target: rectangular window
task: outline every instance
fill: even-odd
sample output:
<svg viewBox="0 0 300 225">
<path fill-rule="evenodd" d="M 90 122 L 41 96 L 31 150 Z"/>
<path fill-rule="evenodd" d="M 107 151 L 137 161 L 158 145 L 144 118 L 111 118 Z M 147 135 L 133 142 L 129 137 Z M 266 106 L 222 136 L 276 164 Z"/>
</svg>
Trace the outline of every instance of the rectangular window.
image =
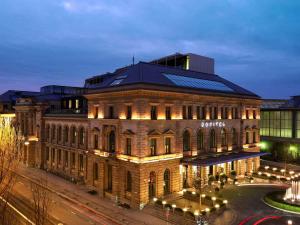
<svg viewBox="0 0 300 225">
<path fill-rule="evenodd" d="M 246 109 L 246 119 L 249 119 L 249 111 L 250 110 Z"/>
<path fill-rule="evenodd" d="M 225 119 L 224 109 L 225 108 L 221 107 L 221 119 Z"/>
<path fill-rule="evenodd" d="M 69 158 L 68 155 L 69 157 L 68 151 L 64 151 L 64 158 L 65 166 L 68 167 L 69 162 Z"/>
<path fill-rule="evenodd" d="M 131 155 L 131 147 L 132 149 L 131 142 L 131 138 L 126 138 L 126 155 Z"/>
<path fill-rule="evenodd" d="M 228 119 L 228 107 L 225 107 L 225 114 L 224 119 Z"/>
<path fill-rule="evenodd" d="M 109 119 L 113 119 L 114 117 L 114 107 L 113 106 L 109 106 L 109 111 L 108 115 Z"/>
<path fill-rule="evenodd" d="M 183 106 L 182 109 L 182 117 L 183 119 L 187 119 L 186 108 L 186 106 Z"/>
<path fill-rule="evenodd" d="M 196 107 L 196 112 L 197 120 L 200 120 L 201 118 L 201 107 L 199 106 Z"/>
<path fill-rule="evenodd" d="M 166 120 L 171 120 L 171 107 L 170 106 L 166 106 L 165 110 L 165 114 Z"/>
<path fill-rule="evenodd" d="M 172 138 L 169 137 L 165 138 L 165 152 L 166 154 L 170 154 L 171 152 L 171 139 Z"/>
<path fill-rule="evenodd" d="M 253 119 L 256 119 L 257 115 L 256 117 L 256 110 L 253 110 Z"/>
<path fill-rule="evenodd" d="M 218 117 L 218 107 L 214 107 L 214 115 L 213 119 L 217 119 Z"/>
<path fill-rule="evenodd" d="M 81 153 L 79 156 L 79 170 L 82 171 L 83 171 L 84 167 L 83 162 L 83 156 Z"/>
<path fill-rule="evenodd" d="M 61 151 L 63 150 L 59 149 L 58 152 L 58 164 L 61 164 L 62 158 Z"/>
<path fill-rule="evenodd" d="M 188 106 L 188 118 L 189 120 L 193 119 L 193 110 L 192 106 Z"/>
<path fill-rule="evenodd" d="M 78 109 L 79 107 L 79 100 L 77 98 L 75 101 L 75 108 Z"/>
<path fill-rule="evenodd" d="M 68 108 L 71 109 L 72 107 L 72 100 L 69 100 L 68 103 Z"/>
<path fill-rule="evenodd" d="M 202 107 L 201 108 L 201 119 L 206 119 L 206 107 L 204 106 Z"/>
<path fill-rule="evenodd" d="M 251 143 L 256 143 L 256 132 L 253 132 L 253 142 Z"/>
<path fill-rule="evenodd" d="M 98 136 L 96 133 L 94 136 L 94 149 L 99 149 L 98 140 Z"/>
<path fill-rule="evenodd" d="M 49 156 L 50 152 L 49 151 L 49 147 L 46 147 L 46 159 L 48 162 L 50 157 Z"/>
<path fill-rule="evenodd" d="M 127 106 L 127 110 L 126 117 L 127 120 L 131 120 L 132 118 L 132 106 Z"/>
<path fill-rule="evenodd" d="M 151 106 L 151 120 L 157 120 L 157 106 Z"/>
<path fill-rule="evenodd" d="M 51 155 L 51 162 L 54 162 L 55 160 L 55 149 L 53 147 Z"/>
<path fill-rule="evenodd" d="M 73 151 L 71 154 L 71 162 L 72 168 L 75 168 L 75 154 Z"/>
<path fill-rule="evenodd" d="M 97 119 L 98 118 L 99 108 L 97 105 L 95 108 L 94 118 Z"/>
<path fill-rule="evenodd" d="M 153 139 L 150 139 L 150 152 L 151 156 L 156 156 L 157 144 L 157 140 L 155 138 L 151 138 Z"/>
</svg>

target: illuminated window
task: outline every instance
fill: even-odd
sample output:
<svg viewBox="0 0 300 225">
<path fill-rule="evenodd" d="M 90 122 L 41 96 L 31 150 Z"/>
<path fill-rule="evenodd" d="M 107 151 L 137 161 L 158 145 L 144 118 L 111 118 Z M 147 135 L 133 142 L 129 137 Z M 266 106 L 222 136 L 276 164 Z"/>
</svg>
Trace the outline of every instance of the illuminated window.
<svg viewBox="0 0 300 225">
<path fill-rule="evenodd" d="M 150 111 L 151 115 L 151 120 L 157 120 L 157 106 L 151 106 L 151 113 Z"/>
<path fill-rule="evenodd" d="M 67 101 L 69 102 L 68 107 L 70 110 L 72 107 L 72 100 Z"/>
<path fill-rule="evenodd" d="M 170 106 L 166 106 L 165 110 L 165 114 L 166 120 L 171 120 L 171 107 Z"/>
<path fill-rule="evenodd" d="M 79 107 L 79 100 L 77 98 L 75 101 L 75 108 L 78 109 Z"/>
<path fill-rule="evenodd" d="M 126 155 L 131 155 L 132 146 L 131 139 L 132 138 L 126 138 Z"/>
<path fill-rule="evenodd" d="M 74 144 L 76 143 L 77 132 L 76 127 L 72 127 L 71 132 L 71 143 Z"/>
<path fill-rule="evenodd" d="M 191 149 L 191 145 L 190 134 L 188 130 L 185 130 L 183 134 L 183 151 L 190 151 Z"/>
<path fill-rule="evenodd" d="M 83 160 L 83 156 L 81 153 L 79 156 L 79 170 L 82 171 L 84 170 Z"/>
<path fill-rule="evenodd" d="M 81 127 L 79 131 L 79 143 L 80 145 L 84 145 L 85 143 L 85 131 L 83 127 Z"/>
<path fill-rule="evenodd" d="M 169 137 L 165 138 L 165 152 L 166 154 L 170 154 L 171 152 L 171 139 L 172 138 Z"/>
<path fill-rule="evenodd" d="M 204 134 L 200 129 L 197 133 L 197 150 L 203 150 L 204 148 Z"/>
<path fill-rule="evenodd" d="M 235 128 L 233 128 L 232 131 L 232 144 L 233 146 L 237 145 L 237 143 L 238 137 L 237 132 Z"/>
<path fill-rule="evenodd" d="M 227 146 L 227 135 L 225 129 L 222 129 L 221 132 L 221 146 Z"/>
<path fill-rule="evenodd" d="M 152 156 L 156 156 L 157 152 L 157 142 L 156 138 L 151 138 L 150 141 L 150 155 Z"/>
<path fill-rule="evenodd" d="M 216 148 L 216 134 L 214 130 L 211 130 L 210 133 L 210 148 Z"/>
</svg>

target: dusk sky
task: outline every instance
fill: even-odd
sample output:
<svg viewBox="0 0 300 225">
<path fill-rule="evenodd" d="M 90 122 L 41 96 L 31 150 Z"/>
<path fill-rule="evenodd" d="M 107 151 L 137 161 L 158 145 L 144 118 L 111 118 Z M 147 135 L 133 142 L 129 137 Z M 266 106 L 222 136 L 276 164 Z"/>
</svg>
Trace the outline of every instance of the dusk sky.
<svg viewBox="0 0 300 225">
<path fill-rule="evenodd" d="M 300 0 L 197 0 L 192 1 L 135 0 L 131 1 L 121 0 L 106 1 L 96 0 L 1 0 L 0 15 L 0 93 L 9 89 L 32 90 L 38 90 L 40 86 L 52 84 L 82 86 L 87 77 L 107 72 L 131 63 L 134 54 L 136 61 L 146 61 L 177 52 L 185 53 L 190 52 L 215 58 L 216 68 L 216 73 L 256 93 L 264 98 L 286 98 L 292 95 L 300 95 Z"/>
</svg>

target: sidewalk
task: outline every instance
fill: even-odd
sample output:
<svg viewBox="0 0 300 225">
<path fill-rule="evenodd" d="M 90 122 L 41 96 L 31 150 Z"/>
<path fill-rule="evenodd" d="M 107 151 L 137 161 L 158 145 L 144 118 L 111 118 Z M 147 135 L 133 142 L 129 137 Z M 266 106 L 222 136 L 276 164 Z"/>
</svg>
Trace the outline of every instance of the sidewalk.
<svg viewBox="0 0 300 225">
<path fill-rule="evenodd" d="M 65 180 L 64 179 L 42 170 L 34 168 L 27 168 L 22 165 L 19 169 L 18 173 L 27 178 L 37 181 L 41 177 L 47 177 L 49 189 L 61 197 L 71 201 L 75 204 L 83 206 L 91 211 L 91 212 L 96 211 L 107 216 L 121 224 L 144 225 L 165 225 L 167 222 L 163 220 L 149 214 L 143 211 L 132 209 L 125 209 L 115 205 L 113 201 L 100 197 L 96 195 L 94 196 L 88 193 L 89 189 L 83 185 L 73 184 Z M 144 211 L 148 211 L 147 209 Z"/>
</svg>

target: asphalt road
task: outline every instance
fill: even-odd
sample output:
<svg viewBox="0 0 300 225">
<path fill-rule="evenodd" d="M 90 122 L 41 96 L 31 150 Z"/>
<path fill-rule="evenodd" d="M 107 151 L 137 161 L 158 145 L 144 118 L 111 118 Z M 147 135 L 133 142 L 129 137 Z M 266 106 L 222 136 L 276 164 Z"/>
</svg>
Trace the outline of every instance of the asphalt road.
<svg viewBox="0 0 300 225">
<path fill-rule="evenodd" d="M 215 219 L 211 224 L 216 225 L 280 225 L 286 225 L 288 220 L 293 220 L 293 225 L 300 224 L 300 215 L 290 213 L 278 210 L 271 207 L 265 204 L 262 200 L 266 193 L 273 191 L 282 189 L 282 187 L 270 186 L 262 186 L 256 185 L 254 186 L 242 186 L 238 187 L 234 186 L 230 186 L 222 191 L 222 195 L 227 199 L 231 199 L 228 206 L 229 210 Z"/>
<path fill-rule="evenodd" d="M 108 218 L 102 216 L 98 214 L 95 214 L 82 207 L 69 202 L 65 200 L 51 192 L 52 204 L 50 212 L 52 224 L 57 224 L 59 222 L 65 225 L 113 225 L 118 224 Z M 28 205 L 23 203 L 31 201 L 31 195 L 32 195 L 30 186 L 30 182 L 24 178 L 18 176 L 18 180 L 13 190 L 16 202 L 14 206 L 21 211 L 27 212 L 29 207 Z M 30 215 L 30 213 L 27 214 Z"/>
</svg>

